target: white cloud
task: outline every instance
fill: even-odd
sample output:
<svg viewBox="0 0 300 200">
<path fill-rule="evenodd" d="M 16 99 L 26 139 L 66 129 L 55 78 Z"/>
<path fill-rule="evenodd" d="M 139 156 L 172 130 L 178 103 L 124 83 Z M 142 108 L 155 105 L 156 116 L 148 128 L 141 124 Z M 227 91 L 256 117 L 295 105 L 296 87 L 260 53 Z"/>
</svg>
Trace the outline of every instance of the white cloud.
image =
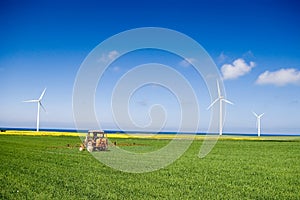
<svg viewBox="0 0 300 200">
<path fill-rule="evenodd" d="M 114 50 L 112 51 L 111 51 L 106 54 L 102 54 L 100 60 L 98 61 L 103 62 L 107 63 L 105 62 L 110 62 L 114 60 L 114 59 L 120 55 L 120 53 L 118 51 Z"/>
<path fill-rule="evenodd" d="M 192 58 L 186 58 L 180 62 L 179 65 L 183 67 L 188 67 L 192 64 L 194 63 L 192 62 L 196 62 L 196 59 Z"/>
<path fill-rule="evenodd" d="M 250 50 L 248 51 L 247 52 L 243 54 L 243 58 L 246 58 L 251 59 L 255 58 L 255 57 L 252 51 Z"/>
<path fill-rule="evenodd" d="M 223 53 L 225 52 L 221 52 L 221 54 L 217 57 L 217 61 L 218 63 L 222 63 L 226 62 L 227 59 L 228 61 L 228 56 Z"/>
<path fill-rule="evenodd" d="M 255 65 L 255 63 L 254 62 L 250 62 L 249 64 L 246 63 L 244 59 L 240 58 L 238 59 L 237 59 L 231 64 L 225 64 L 221 67 L 222 75 L 223 73 L 223 78 L 224 80 L 229 79 L 235 79 L 246 74 L 250 72 L 251 70 Z"/>
<path fill-rule="evenodd" d="M 267 71 L 266 71 L 260 75 L 256 81 L 257 84 L 271 84 L 279 86 L 283 86 L 289 84 L 299 84 L 300 86 L 300 71 L 297 71 L 299 70 L 292 68 L 288 68 L 290 69 L 281 69 L 273 72 Z"/>
<path fill-rule="evenodd" d="M 108 53 L 108 59 L 112 60 L 118 56 L 120 54 L 115 50 Z"/>
</svg>

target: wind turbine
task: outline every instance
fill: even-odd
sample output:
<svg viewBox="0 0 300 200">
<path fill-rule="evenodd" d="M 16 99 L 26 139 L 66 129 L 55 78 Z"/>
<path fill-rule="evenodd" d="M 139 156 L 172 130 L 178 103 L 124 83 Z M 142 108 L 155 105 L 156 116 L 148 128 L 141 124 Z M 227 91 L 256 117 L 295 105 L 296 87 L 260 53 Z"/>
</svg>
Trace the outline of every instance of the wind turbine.
<svg viewBox="0 0 300 200">
<path fill-rule="evenodd" d="M 39 118 L 40 112 L 40 108 L 41 106 L 46 113 L 46 110 L 42 104 L 41 102 L 46 90 L 46 88 L 45 88 L 39 98 L 40 99 L 31 100 L 27 100 L 22 102 L 31 103 L 36 103 L 38 104 L 37 117 L 37 126 L 36 130 L 38 133 L 39 129 Z"/>
<path fill-rule="evenodd" d="M 261 117 L 265 114 L 263 113 L 259 115 L 254 112 L 252 112 L 255 116 L 257 119 L 257 125 L 258 133 L 258 137 L 260 137 L 261 129 L 261 122 L 260 124 L 261 120 Z"/>
<path fill-rule="evenodd" d="M 219 101 L 220 106 L 218 107 L 220 108 L 219 113 L 220 111 L 219 116 L 219 135 L 222 135 L 223 126 L 222 115 L 222 103 L 224 102 L 230 104 L 234 105 L 233 104 L 233 103 L 228 100 L 225 99 L 221 94 L 220 88 L 218 80 L 217 81 L 218 97 L 218 98 L 213 101 L 207 109 L 210 109 L 215 103 Z"/>
</svg>

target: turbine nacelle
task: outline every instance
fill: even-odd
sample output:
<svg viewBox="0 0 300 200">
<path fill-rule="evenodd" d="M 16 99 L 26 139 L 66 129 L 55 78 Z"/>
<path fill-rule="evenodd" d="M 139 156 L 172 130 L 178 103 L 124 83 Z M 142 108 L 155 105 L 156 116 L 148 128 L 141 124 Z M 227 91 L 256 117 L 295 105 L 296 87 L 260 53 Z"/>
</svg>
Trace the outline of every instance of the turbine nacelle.
<svg viewBox="0 0 300 200">
<path fill-rule="evenodd" d="M 259 115 L 254 112 L 252 112 L 257 118 L 261 118 L 265 113 L 263 113 Z"/>
</svg>

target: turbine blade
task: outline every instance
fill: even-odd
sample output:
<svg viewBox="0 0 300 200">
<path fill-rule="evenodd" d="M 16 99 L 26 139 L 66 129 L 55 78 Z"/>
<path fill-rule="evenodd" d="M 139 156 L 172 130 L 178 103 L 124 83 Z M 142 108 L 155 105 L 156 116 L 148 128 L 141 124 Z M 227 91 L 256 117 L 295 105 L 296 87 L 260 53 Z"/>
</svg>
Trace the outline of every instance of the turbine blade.
<svg viewBox="0 0 300 200">
<path fill-rule="evenodd" d="M 218 95 L 219 99 L 221 96 L 220 88 L 218 80 L 217 79 L 217 83 Z"/>
<path fill-rule="evenodd" d="M 38 100 L 26 100 L 22 102 L 29 103 L 34 102 L 38 102 Z"/>
<path fill-rule="evenodd" d="M 46 109 L 45 108 L 41 102 L 39 102 L 39 103 L 43 110 L 47 113 Z"/>
<path fill-rule="evenodd" d="M 46 89 L 47 88 L 45 88 L 42 93 L 39 99 L 39 101 L 42 100 L 43 97 L 45 93 Z"/>
<path fill-rule="evenodd" d="M 258 117 L 258 115 L 254 112 L 252 110 L 252 113 L 256 116 L 254 117 Z"/>
<path fill-rule="evenodd" d="M 230 100 L 223 99 L 222 98 L 223 101 L 229 104 L 233 105 L 235 104 L 229 101 Z"/>
<path fill-rule="evenodd" d="M 221 100 L 218 98 L 216 99 L 211 103 L 207 109 L 208 111 L 217 101 Z"/>
<path fill-rule="evenodd" d="M 262 114 L 257 117 L 261 118 L 264 114 L 263 112 Z"/>
</svg>

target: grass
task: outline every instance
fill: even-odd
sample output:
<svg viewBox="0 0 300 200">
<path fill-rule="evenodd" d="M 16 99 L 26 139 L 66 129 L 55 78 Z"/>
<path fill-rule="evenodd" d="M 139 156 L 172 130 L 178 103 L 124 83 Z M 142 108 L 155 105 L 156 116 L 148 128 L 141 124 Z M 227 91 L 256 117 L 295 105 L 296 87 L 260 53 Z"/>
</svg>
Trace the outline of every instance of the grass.
<svg viewBox="0 0 300 200">
<path fill-rule="evenodd" d="M 210 154 L 202 160 L 197 157 L 202 141 L 196 139 L 186 153 L 171 165 L 158 171 L 140 174 L 131 174 L 114 170 L 100 163 L 88 152 L 79 152 L 77 147 L 81 142 L 78 137 L 64 136 L 37 136 L 5 135 L 1 134 L 0 139 L 0 164 L 0 199 L 300 199 L 300 143 L 298 139 L 293 141 L 284 139 L 270 140 L 233 140 L 227 139 L 219 140 Z M 146 152 L 154 150 L 166 144 L 169 140 L 126 138 L 115 138 L 111 141 L 116 141 L 122 148 L 132 151 Z"/>
</svg>

